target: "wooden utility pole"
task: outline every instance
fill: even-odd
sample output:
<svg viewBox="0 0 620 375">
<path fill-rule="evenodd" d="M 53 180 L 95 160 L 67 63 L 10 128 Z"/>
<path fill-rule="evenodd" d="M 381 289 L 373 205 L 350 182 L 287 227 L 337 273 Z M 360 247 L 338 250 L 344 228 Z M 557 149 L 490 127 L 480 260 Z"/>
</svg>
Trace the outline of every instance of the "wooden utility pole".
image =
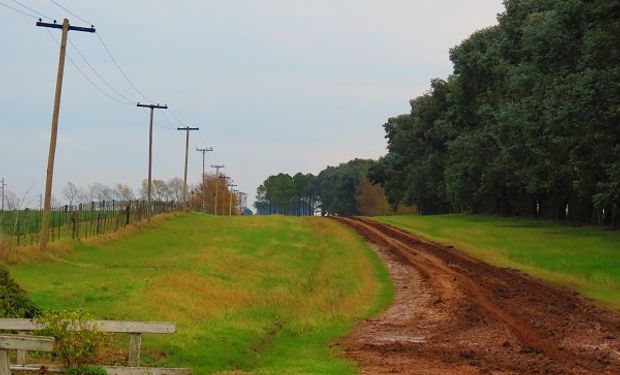
<svg viewBox="0 0 620 375">
<path fill-rule="evenodd" d="M 152 211 L 152 155 L 153 133 L 153 123 L 154 109 L 168 109 L 167 105 L 151 104 L 144 104 L 138 103 L 136 107 L 146 108 L 150 108 L 149 134 L 148 167 L 147 194 L 147 221 L 151 221 Z"/>
<path fill-rule="evenodd" d="M 189 139 L 189 131 L 197 131 L 200 129 L 197 127 L 192 127 L 186 126 L 184 127 L 178 127 L 177 130 L 181 130 L 186 132 L 185 158 L 184 169 L 184 182 L 183 199 L 183 203 L 186 210 L 189 208 L 187 197 L 187 183 L 188 165 L 188 161 Z"/>
<path fill-rule="evenodd" d="M 205 172 L 205 165 L 206 153 L 208 152 L 212 152 L 214 148 L 211 147 L 207 148 L 198 148 L 195 150 L 202 153 L 202 177 L 201 182 L 202 180 L 202 189 L 201 187 L 202 195 L 202 212 L 205 213 L 206 203 L 206 193 Z"/>
<path fill-rule="evenodd" d="M 229 216 L 232 216 L 232 205 L 234 190 L 233 188 L 238 186 L 235 184 L 230 184 L 226 185 L 230 188 L 229 201 Z"/>
<path fill-rule="evenodd" d="M 211 168 L 217 169 L 216 170 L 215 193 L 214 208 L 214 215 L 217 215 L 218 195 L 219 185 L 220 174 L 219 176 L 219 171 L 225 167 L 224 165 L 211 165 Z"/>
<path fill-rule="evenodd" d="M 7 185 L 5 182 L 5 178 L 2 178 L 0 181 L 0 189 L 2 189 L 1 198 L 2 201 L 1 206 L 1 210 L 0 212 L 3 212 L 5 208 L 5 188 Z"/>
<path fill-rule="evenodd" d="M 57 133 L 63 80 L 67 41 L 69 31 L 78 31 L 94 33 L 95 29 L 91 24 L 91 28 L 70 26 L 68 19 L 64 18 L 62 26 L 56 23 L 44 23 L 40 18 L 35 26 L 41 27 L 61 29 L 62 31 L 55 94 L 52 118 L 50 143 L 48 157 L 44 203 L 42 215 L 40 251 L 46 251 L 47 247 L 49 226 L 49 213 L 51 209 L 51 201 L 54 161 L 57 141 Z"/>
</svg>

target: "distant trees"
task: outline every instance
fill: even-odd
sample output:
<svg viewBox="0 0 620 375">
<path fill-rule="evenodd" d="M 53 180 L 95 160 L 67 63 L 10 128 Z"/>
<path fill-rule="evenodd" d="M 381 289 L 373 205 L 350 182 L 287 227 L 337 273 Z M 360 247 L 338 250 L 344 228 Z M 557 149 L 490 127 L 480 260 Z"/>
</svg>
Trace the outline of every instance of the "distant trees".
<svg viewBox="0 0 620 375">
<path fill-rule="evenodd" d="M 182 200 L 183 192 L 183 180 L 177 177 L 175 177 L 168 180 L 152 179 L 151 194 L 153 201 L 169 202 L 174 201 L 179 202 Z M 147 181 L 145 178 L 142 182 L 140 190 L 140 196 L 144 201 L 147 197 L 148 191 Z"/>
<path fill-rule="evenodd" d="M 110 201 L 114 200 L 119 201 L 128 201 L 136 199 L 134 192 L 128 185 L 117 183 L 113 188 L 104 184 L 96 182 L 85 187 L 79 186 L 69 180 L 64 186 L 61 191 L 63 200 L 56 204 L 62 203 L 71 206 L 88 203 L 95 201 L 99 202 L 104 201 Z"/>
<path fill-rule="evenodd" d="M 212 214 L 223 215 L 227 215 L 232 212 L 232 215 L 238 215 L 243 210 L 242 203 L 237 194 L 231 191 L 227 186 L 228 182 L 225 175 L 210 174 L 206 173 L 204 177 L 203 181 L 190 189 L 190 202 L 194 210 Z"/>
<path fill-rule="evenodd" d="M 258 214 L 277 214 L 303 216 L 314 215 L 317 208 L 317 192 L 316 177 L 311 174 L 296 173 L 293 177 L 288 174 L 281 173 L 274 176 L 269 176 L 257 190 L 255 205 Z"/>
<path fill-rule="evenodd" d="M 454 212 L 469 212 L 536 217 L 611 225 L 620 225 L 620 34 L 620 2 L 613 0 L 506 0 L 506 12 L 499 16 L 499 25 L 479 31 L 451 50 L 450 57 L 454 65 L 454 73 L 446 80 L 434 79 L 428 93 L 411 101 L 411 112 L 388 120 L 384 126 L 388 143 L 388 153 L 369 169 L 370 180 L 383 186 L 391 204 L 416 204 L 423 214 Z"/>
<path fill-rule="evenodd" d="M 297 173 L 293 176 L 282 173 L 268 177 L 258 189 L 255 205 L 258 214 L 275 214 L 305 216 L 320 213 L 324 215 L 330 214 L 345 215 L 380 215 L 394 213 L 387 202 L 383 189 L 379 186 L 371 184 L 367 177 L 368 169 L 377 162 L 370 160 L 356 159 L 336 166 L 329 166 L 317 175 Z"/>
</svg>

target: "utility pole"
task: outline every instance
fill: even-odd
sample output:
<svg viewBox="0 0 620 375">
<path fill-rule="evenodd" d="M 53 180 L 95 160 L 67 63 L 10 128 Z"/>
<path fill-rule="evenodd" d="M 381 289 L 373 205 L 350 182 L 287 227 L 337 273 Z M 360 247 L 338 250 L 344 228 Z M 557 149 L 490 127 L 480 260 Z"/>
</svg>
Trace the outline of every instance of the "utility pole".
<svg viewBox="0 0 620 375">
<path fill-rule="evenodd" d="M 7 185 L 5 182 L 5 178 L 2 178 L 0 181 L 0 189 L 2 189 L 2 193 L 1 197 L 2 201 L 1 206 L 1 212 L 3 212 L 5 208 L 5 188 Z"/>
<path fill-rule="evenodd" d="M 184 181 L 183 200 L 186 211 L 188 209 L 187 190 L 187 183 L 188 165 L 188 161 L 189 139 L 189 131 L 197 131 L 200 129 L 197 127 L 192 127 L 186 126 L 184 127 L 178 127 L 177 130 L 181 130 L 186 132 L 186 142 L 185 153 L 184 176 Z"/>
<path fill-rule="evenodd" d="M 144 104 L 138 103 L 136 107 L 146 108 L 150 108 L 149 136 L 148 165 L 147 197 L 147 221 L 151 221 L 152 211 L 152 155 L 153 133 L 153 123 L 154 109 L 168 109 L 167 105 L 151 104 Z"/>
<path fill-rule="evenodd" d="M 195 150 L 202 153 L 202 180 L 201 178 L 202 184 L 202 212 L 205 213 L 206 192 L 205 173 L 205 163 L 206 153 L 208 152 L 212 152 L 214 148 L 211 147 L 207 148 L 198 148 Z"/>
<path fill-rule="evenodd" d="M 226 166 L 222 165 L 211 165 L 211 169 L 212 168 L 216 169 L 216 173 L 215 192 L 214 211 L 214 215 L 217 215 L 218 195 L 219 183 L 220 176 L 219 173 L 220 169 L 222 169 Z"/>
<path fill-rule="evenodd" d="M 51 207 L 51 201 L 54 161 L 56 148 L 58 123 L 62 90 L 68 33 L 70 31 L 78 31 L 94 33 L 96 29 L 91 24 L 91 28 L 70 26 L 68 19 L 64 18 L 62 26 L 56 23 L 45 23 L 40 19 L 35 25 L 39 27 L 61 29 L 62 31 L 60 46 L 59 59 L 52 118 L 50 144 L 49 148 L 47 169 L 45 191 L 45 200 L 42 214 L 40 251 L 46 251 L 47 247 L 49 226 L 49 214 Z"/>
<path fill-rule="evenodd" d="M 230 188 L 229 201 L 229 216 L 232 216 L 232 205 L 234 190 L 233 188 L 238 186 L 235 184 L 230 184 L 226 185 Z"/>
</svg>

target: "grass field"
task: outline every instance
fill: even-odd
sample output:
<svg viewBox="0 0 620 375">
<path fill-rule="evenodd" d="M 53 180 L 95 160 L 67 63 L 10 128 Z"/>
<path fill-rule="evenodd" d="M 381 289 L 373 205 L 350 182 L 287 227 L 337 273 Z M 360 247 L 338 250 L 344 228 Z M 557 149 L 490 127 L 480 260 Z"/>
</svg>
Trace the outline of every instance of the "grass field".
<svg viewBox="0 0 620 375">
<path fill-rule="evenodd" d="M 612 308 L 620 309 L 620 232 L 603 230 L 592 227 L 570 227 L 544 221 L 540 221 L 472 215 L 440 215 L 436 216 L 422 216 L 378 217 L 373 219 L 396 226 L 440 243 L 452 245 L 478 258 L 495 265 L 520 269 L 532 275 L 573 288 L 588 297 L 595 299 Z"/>
<path fill-rule="evenodd" d="M 45 308 L 83 308 L 102 319 L 177 321 L 177 333 L 172 335 L 147 335 L 143 341 L 147 364 L 192 368 L 196 374 L 227 372 L 236 373 L 297 373 L 347 374 L 356 372 L 355 364 L 341 357 L 334 340 L 351 329 L 354 323 L 379 311 L 391 301 L 393 290 L 387 271 L 375 253 L 354 234 L 332 220 L 319 218 L 251 217 L 214 217 L 194 214 L 175 217 L 113 242 L 79 243 L 55 262 L 11 265 L 10 270 L 15 279 L 28 291 L 35 302 Z"/>
</svg>

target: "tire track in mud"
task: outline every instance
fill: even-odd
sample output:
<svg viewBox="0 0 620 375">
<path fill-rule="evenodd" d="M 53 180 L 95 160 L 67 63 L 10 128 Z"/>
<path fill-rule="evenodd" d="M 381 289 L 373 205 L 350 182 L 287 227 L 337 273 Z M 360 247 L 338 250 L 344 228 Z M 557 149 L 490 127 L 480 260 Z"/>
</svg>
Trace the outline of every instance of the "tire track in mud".
<svg viewBox="0 0 620 375">
<path fill-rule="evenodd" d="M 341 341 L 347 355 L 359 362 L 362 373 L 376 374 L 389 373 L 418 374 L 620 374 L 620 315 L 596 307 L 572 291 L 544 283 L 515 270 L 495 267 L 474 259 L 458 251 L 427 242 L 405 231 L 367 219 L 337 217 L 338 221 L 353 228 L 371 244 L 387 265 L 396 287 L 396 296 L 393 305 L 381 315 L 360 325 L 354 333 Z"/>
</svg>

